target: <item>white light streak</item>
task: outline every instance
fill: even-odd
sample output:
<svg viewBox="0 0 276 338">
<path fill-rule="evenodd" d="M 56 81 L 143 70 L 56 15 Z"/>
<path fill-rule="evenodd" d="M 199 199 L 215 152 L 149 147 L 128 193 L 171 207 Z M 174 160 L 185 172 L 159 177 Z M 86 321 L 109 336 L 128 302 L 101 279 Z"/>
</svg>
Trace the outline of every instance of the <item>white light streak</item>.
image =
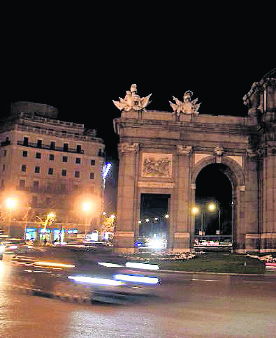
<svg viewBox="0 0 276 338">
<path fill-rule="evenodd" d="M 117 274 L 113 277 L 117 280 L 119 280 L 129 282 L 134 282 L 138 283 L 149 284 L 153 285 L 158 283 L 159 281 L 160 280 L 156 277 L 148 277 L 132 275 L 121 274 Z"/>
<path fill-rule="evenodd" d="M 77 282 L 82 282 L 92 284 L 104 285 L 113 286 L 119 286 L 124 284 L 123 282 L 116 280 L 102 278 L 98 278 L 83 276 L 68 276 L 68 278 L 76 281 Z"/>
<path fill-rule="evenodd" d="M 131 262 L 127 262 L 126 265 L 126 267 L 131 268 L 135 268 L 149 270 L 159 270 L 159 266 L 157 265 L 150 264 L 144 263 Z"/>
</svg>

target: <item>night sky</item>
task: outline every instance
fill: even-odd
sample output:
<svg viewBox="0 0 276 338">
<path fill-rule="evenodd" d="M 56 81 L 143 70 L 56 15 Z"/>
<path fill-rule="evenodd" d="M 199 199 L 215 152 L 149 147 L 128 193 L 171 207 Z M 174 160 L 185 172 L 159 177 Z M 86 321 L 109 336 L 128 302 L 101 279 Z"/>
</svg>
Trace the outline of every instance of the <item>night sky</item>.
<svg viewBox="0 0 276 338">
<path fill-rule="evenodd" d="M 36 7 L 13 7 L 2 11 L 1 62 L 0 84 L 0 111 L 6 111 L 12 101 L 29 101 L 52 105 L 59 110 L 59 120 L 84 123 L 87 128 L 96 129 L 98 136 L 104 139 L 108 159 L 117 160 L 117 138 L 113 131 L 113 119 L 120 116 L 120 112 L 111 102 L 125 96 L 125 92 L 133 83 L 137 84 L 139 96 L 145 96 L 152 93 L 151 102 L 147 109 L 172 111 L 168 101 L 174 96 L 182 100 L 185 91 L 191 90 L 201 103 L 199 114 L 230 115 L 247 115 L 247 109 L 243 104 L 242 98 L 250 89 L 253 82 L 258 81 L 268 72 L 275 67 L 275 39 L 270 36 L 270 20 L 261 21 L 262 13 L 251 13 L 246 7 L 243 12 L 227 5 L 223 8 L 209 4 L 192 7 L 189 3 L 180 8 L 167 6 L 149 9 L 135 3 L 131 4 L 129 8 L 121 7 L 117 2 L 113 4 L 99 4 L 94 8 L 74 4 L 59 8 L 41 5 Z"/>
</svg>

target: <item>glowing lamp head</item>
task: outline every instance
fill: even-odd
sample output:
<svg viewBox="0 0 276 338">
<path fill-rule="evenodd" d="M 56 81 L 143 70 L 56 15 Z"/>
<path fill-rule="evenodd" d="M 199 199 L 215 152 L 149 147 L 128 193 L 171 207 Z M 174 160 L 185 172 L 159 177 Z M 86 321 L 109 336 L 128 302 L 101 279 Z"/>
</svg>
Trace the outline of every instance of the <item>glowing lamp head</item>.
<svg viewBox="0 0 276 338">
<path fill-rule="evenodd" d="M 15 208 L 16 204 L 16 200 L 12 198 L 7 198 L 5 203 L 7 208 L 11 209 Z"/>
<path fill-rule="evenodd" d="M 195 207 L 192 208 L 192 212 L 193 214 L 197 214 L 199 212 L 199 208 L 195 206 Z"/>
<path fill-rule="evenodd" d="M 215 211 L 216 209 L 216 205 L 214 203 L 210 203 L 208 206 L 208 210 L 211 211 Z"/>
<path fill-rule="evenodd" d="M 84 202 L 82 206 L 82 208 L 83 210 L 88 212 L 89 211 L 92 209 L 92 204 L 89 202 Z"/>
</svg>

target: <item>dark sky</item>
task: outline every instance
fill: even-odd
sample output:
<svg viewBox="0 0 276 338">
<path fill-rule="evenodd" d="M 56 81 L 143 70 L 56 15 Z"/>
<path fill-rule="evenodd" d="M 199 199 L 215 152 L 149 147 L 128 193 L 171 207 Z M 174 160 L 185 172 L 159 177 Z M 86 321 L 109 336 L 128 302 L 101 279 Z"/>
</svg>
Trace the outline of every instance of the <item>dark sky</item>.
<svg viewBox="0 0 276 338">
<path fill-rule="evenodd" d="M 222 8 L 209 4 L 192 7 L 187 4 L 179 8 L 170 6 L 146 8 L 136 3 L 130 4 L 128 8 L 122 7 L 117 3 L 111 4 L 102 3 L 93 8 L 75 4 L 58 8 L 44 5 L 28 8 L 24 5 L 2 10 L 1 36 L 0 109 L 4 110 L 14 101 L 28 101 L 49 104 L 59 109 L 59 119 L 81 123 L 90 128 L 97 129 L 98 135 L 104 139 L 107 149 L 107 156 L 117 157 L 117 139 L 113 132 L 113 119 L 120 116 L 120 112 L 111 101 L 125 96 L 125 92 L 135 82 L 138 87 L 138 95 L 145 96 L 152 92 L 151 103 L 147 109 L 171 111 L 168 101 L 174 96 L 182 100 L 185 90 L 192 90 L 195 98 L 202 102 L 199 112 L 205 114 L 245 115 L 247 110 L 243 103 L 242 98 L 250 89 L 253 82 L 258 81 L 275 66 L 275 39 L 270 36 L 270 21 L 266 16 L 263 24 L 261 12 L 251 13 L 245 8 L 243 12 L 227 5 Z"/>
<path fill-rule="evenodd" d="M 194 92 L 194 97 L 201 101 L 200 114 L 247 115 L 247 110 L 243 103 L 242 98 L 250 89 L 253 82 L 258 81 L 268 72 L 275 67 L 275 34 L 274 19 L 269 19 L 269 8 L 262 6 L 256 6 L 256 13 L 245 6 L 241 8 L 234 7 L 233 3 L 201 2 L 186 3 L 175 6 L 168 4 L 152 6 L 144 6 L 140 3 L 134 2 L 123 6 L 116 2 L 90 4 L 85 5 L 74 2 L 58 6 L 41 3 L 29 7 L 25 2 L 16 4 L 12 2 L 1 9 L 0 31 L 1 36 L 0 43 L 1 60 L 0 67 L 0 112 L 7 110 L 12 101 L 29 101 L 52 105 L 59 110 L 59 120 L 84 123 L 87 128 L 96 129 L 99 137 L 104 139 L 108 158 L 117 159 L 117 138 L 113 131 L 113 119 L 120 116 L 120 112 L 111 101 L 125 96 L 125 92 L 135 82 L 138 87 L 138 95 L 145 96 L 152 93 L 152 102 L 147 109 L 171 111 L 169 103 L 173 96 L 182 99 L 185 91 L 190 90 Z M 115 182 L 113 186 L 113 195 L 117 193 Z"/>
</svg>

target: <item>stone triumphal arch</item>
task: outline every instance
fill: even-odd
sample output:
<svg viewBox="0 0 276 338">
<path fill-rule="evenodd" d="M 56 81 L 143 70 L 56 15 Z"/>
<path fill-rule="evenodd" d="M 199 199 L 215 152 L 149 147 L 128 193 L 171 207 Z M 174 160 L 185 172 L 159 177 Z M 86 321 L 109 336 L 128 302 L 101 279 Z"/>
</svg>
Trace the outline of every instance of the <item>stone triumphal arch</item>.
<svg viewBox="0 0 276 338">
<path fill-rule="evenodd" d="M 201 170 L 210 164 L 216 163 L 223 164 L 225 174 L 231 183 L 232 189 L 232 221 L 234 248 L 237 252 L 254 251 L 273 251 L 276 247 L 276 68 L 259 81 L 254 83 L 250 91 L 244 97 L 244 102 L 248 107 L 248 115 L 244 117 L 201 115 L 199 111 L 200 106 L 196 99 L 192 99 L 193 94 L 190 90 L 184 93 L 183 101 L 174 98 L 174 103 L 170 102 L 172 112 L 146 110 L 150 96 L 142 98 L 138 95 L 136 85 L 132 85 L 124 98 L 113 102 L 121 112 L 121 117 L 114 119 L 115 132 L 120 136 L 119 151 L 119 169 L 117 211 L 118 215 L 115 245 L 118 251 L 134 251 L 134 239 L 139 236 L 139 226 L 141 194 L 164 194 L 169 196 L 169 214 L 168 247 L 175 251 L 188 251 L 193 245 L 194 224 L 195 219 L 191 212 L 195 202 L 196 179 Z"/>
</svg>

